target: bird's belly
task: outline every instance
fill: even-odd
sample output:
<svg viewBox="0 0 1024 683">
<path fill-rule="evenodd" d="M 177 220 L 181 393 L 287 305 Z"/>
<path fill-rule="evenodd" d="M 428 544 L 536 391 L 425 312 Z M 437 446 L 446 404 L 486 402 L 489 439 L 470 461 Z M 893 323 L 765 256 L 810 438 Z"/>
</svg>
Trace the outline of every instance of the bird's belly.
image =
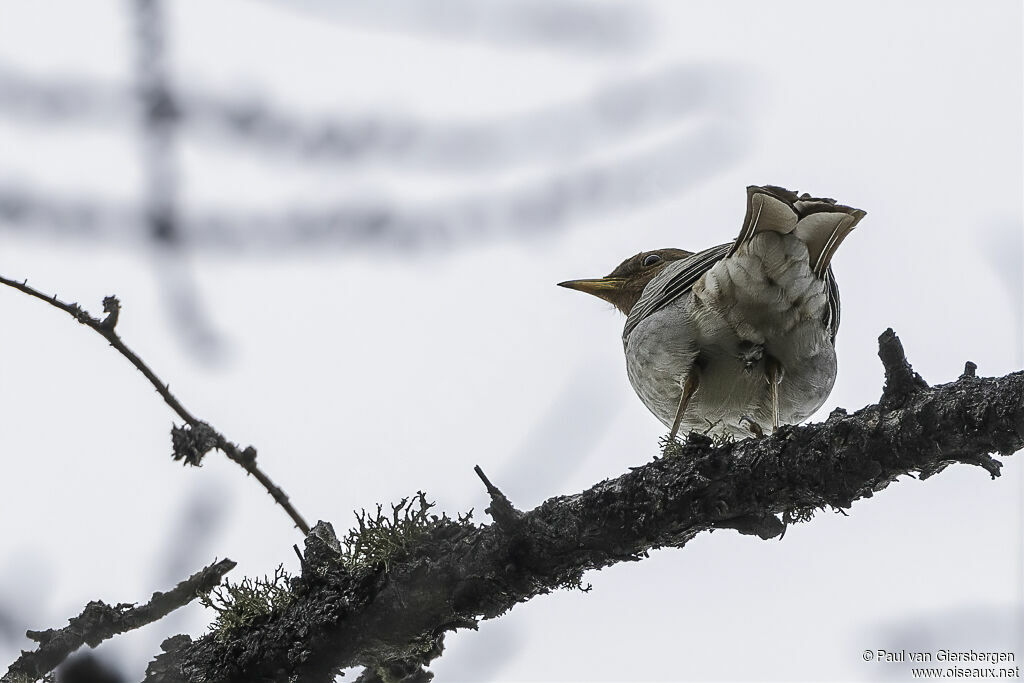
<svg viewBox="0 0 1024 683">
<path fill-rule="evenodd" d="M 697 359 L 699 352 L 692 335 L 693 331 L 686 318 L 685 311 L 678 307 L 672 306 L 653 314 L 638 325 L 624 342 L 627 374 L 631 384 L 641 400 L 656 417 L 667 426 L 671 426 L 681 395 L 682 383 Z"/>
<path fill-rule="evenodd" d="M 807 418 L 823 404 L 832 389 L 836 371 L 836 359 L 828 327 L 824 322 L 826 301 L 824 283 L 808 269 L 806 247 L 794 237 L 770 233 L 756 237 L 732 256 L 716 264 L 688 294 L 639 323 L 625 342 L 627 373 L 639 397 L 666 427 L 674 421 L 685 379 L 696 368 L 700 380 L 681 421 L 681 432 L 696 431 L 744 437 L 752 433 L 745 419 L 758 423 L 768 433 L 773 424 L 770 386 L 766 375 L 766 357 L 775 358 L 784 369 L 779 388 L 779 418 L 782 423 L 797 423 Z"/>
</svg>

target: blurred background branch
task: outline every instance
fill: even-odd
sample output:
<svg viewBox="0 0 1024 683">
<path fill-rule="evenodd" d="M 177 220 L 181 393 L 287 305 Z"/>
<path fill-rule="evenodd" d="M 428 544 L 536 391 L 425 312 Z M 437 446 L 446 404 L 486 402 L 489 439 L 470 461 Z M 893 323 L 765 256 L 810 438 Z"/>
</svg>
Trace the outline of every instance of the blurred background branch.
<svg viewBox="0 0 1024 683">
<path fill-rule="evenodd" d="M 573 0 L 351 0 L 344 2 L 326 2 L 322 0 L 301 0 L 295 2 L 265 0 L 294 11 L 306 12 L 315 17 L 366 23 L 376 27 L 394 30 L 431 33 L 447 39 L 474 40 L 513 47 L 538 46 L 549 49 L 604 54 L 614 54 L 638 49 L 651 33 L 650 23 L 646 14 L 631 7 L 605 2 L 598 3 Z"/>
<path fill-rule="evenodd" d="M 0 683 L 30 683 L 39 679 L 54 669 L 79 648 L 86 644 L 93 648 L 116 635 L 140 628 L 163 618 L 172 612 L 214 589 L 236 564 L 227 558 L 214 563 L 193 574 L 165 593 L 156 592 L 146 604 L 121 603 L 111 606 L 101 601 L 91 601 L 79 615 L 70 619 L 68 626 L 60 629 L 48 629 L 44 631 L 29 631 L 28 636 L 39 644 L 36 650 L 22 653 L 18 660 L 11 664 Z"/>
<path fill-rule="evenodd" d="M 161 0 L 130 0 L 134 42 L 134 85 L 122 86 L 78 76 L 33 77 L 11 65 L 0 65 L 0 114 L 36 125 L 124 126 L 136 111 L 140 132 L 141 200 L 135 204 L 61 195 L 0 178 L 0 226 L 39 234 L 119 244 L 150 244 L 153 262 L 176 333 L 199 360 L 214 361 L 223 353 L 223 341 L 208 318 L 188 266 L 188 253 L 203 247 L 236 251 L 292 249 L 448 249 L 462 244 L 529 235 L 583 218 L 672 196 L 733 163 L 741 156 L 743 97 L 735 75 L 713 66 L 674 66 L 648 75 L 616 80 L 587 96 L 533 111 L 482 121 L 454 122 L 418 120 L 395 113 L 307 116 L 286 109 L 261 96 L 238 97 L 206 93 L 174 82 L 166 9 Z M 533 177 L 501 190 L 458 192 L 426 203 L 395 195 L 374 200 L 356 199 L 333 205 L 298 204 L 280 210 L 212 209 L 183 203 L 179 147 L 183 135 L 240 152 L 283 156 L 310 166 L 337 165 L 357 171 L 380 166 L 392 174 L 500 175 L 519 166 L 534 166 Z M 598 53 L 638 50 L 649 33 L 644 10 L 606 3 L 439 0 L 435 2 L 353 0 L 345 3 L 274 3 L 295 11 L 372 25 L 521 47 L 525 44 Z"/>
</svg>

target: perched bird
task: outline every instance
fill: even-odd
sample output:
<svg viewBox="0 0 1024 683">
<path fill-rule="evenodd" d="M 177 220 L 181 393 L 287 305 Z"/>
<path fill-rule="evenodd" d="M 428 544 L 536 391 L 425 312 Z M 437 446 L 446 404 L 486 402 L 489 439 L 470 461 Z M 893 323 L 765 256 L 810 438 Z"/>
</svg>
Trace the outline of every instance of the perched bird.
<svg viewBox="0 0 1024 683">
<path fill-rule="evenodd" d="M 672 439 L 680 429 L 741 438 L 804 420 L 821 406 L 833 387 L 837 366 L 834 345 L 840 318 L 839 292 L 829 263 L 843 240 L 865 215 L 863 211 L 774 186 L 752 186 L 747 189 L 747 211 L 740 234 L 734 241 L 695 253 L 673 248 L 642 252 L 627 259 L 604 278 L 566 281 L 558 284 L 600 297 L 627 315 L 622 337 L 629 380 L 644 404 L 669 430 Z"/>
</svg>

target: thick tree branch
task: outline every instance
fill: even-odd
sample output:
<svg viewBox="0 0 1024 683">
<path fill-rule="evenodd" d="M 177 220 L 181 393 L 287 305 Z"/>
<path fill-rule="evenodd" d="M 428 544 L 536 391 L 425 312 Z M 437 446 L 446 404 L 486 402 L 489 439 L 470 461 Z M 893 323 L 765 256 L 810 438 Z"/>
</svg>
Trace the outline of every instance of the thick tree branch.
<svg viewBox="0 0 1024 683">
<path fill-rule="evenodd" d="M 38 632 L 28 631 L 27 636 L 40 644 L 37 650 L 25 652 L 10 666 L 0 683 L 25 683 L 36 680 L 54 669 L 78 648 L 85 644 L 94 647 L 115 635 L 139 628 L 162 618 L 171 612 L 187 604 L 200 595 L 207 593 L 220 583 L 226 573 L 235 567 L 236 563 L 227 558 L 204 568 L 165 593 L 155 592 L 148 603 L 137 607 L 130 604 L 108 605 L 101 601 L 90 602 L 79 616 L 71 618 L 67 627 Z"/>
<path fill-rule="evenodd" d="M 1024 447 L 1024 371 L 998 378 L 977 378 L 970 371 L 951 384 L 929 388 L 911 369 L 891 329 L 878 340 L 887 378 L 884 400 L 850 415 L 838 408 L 824 423 L 783 427 L 772 436 L 719 445 L 696 433 L 670 454 L 576 495 L 550 499 L 530 512 L 514 514 L 506 498 L 478 472 L 490 491 L 496 524 L 480 527 L 442 519 L 400 555 L 371 566 L 351 566 L 333 559 L 310 535 L 301 578 L 292 581 L 296 599 L 285 609 L 250 628 L 191 641 L 186 635 L 164 643 L 164 652 L 150 665 L 147 682 L 209 681 L 300 680 L 311 683 L 332 681 L 338 668 L 361 665 L 371 668 L 365 680 L 426 680 L 423 665 L 439 654 L 445 631 L 475 627 L 477 620 L 497 617 L 517 604 L 560 587 L 579 587 L 583 571 L 641 559 L 652 548 L 682 546 L 700 532 L 724 526 L 765 538 L 780 535 L 788 521 L 807 519 L 817 508 L 843 509 L 884 489 L 903 474 L 931 475 L 956 461 L 980 466 L 994 478 L 1001 466 L 989 453 L 1008 455 Z"/>
<path fill-rule="evenodd" d="M 0 283 L 42 300 L 74 317 L 77 321 L 93 329 L 143 374 L 171 409 L 186 423 L 186 427 L 172 427 L 172 439 L 175 459 L 183 459 L 186 464 L 199 465 L 203 456 L 213 448 L 217 448 L 256 479 L 285 511 L 303 534 L 308 534 L 309 526 L 290 502 L 287 495 L 256 465 L 256 451 L 251 445 L 243 450 L 210 425 L 191 414 L 171 392 L 168 385 L 161 381 L 142 359 L 125 344 L 115 330 L 120 311 L 120 304 L 117 298 L 112 296 L 106 297 L 103 302 L 105 317 L 101 319 L 91 316 L 76 303 L 66 303 L 53 296 L 48 296 L 22 282 L 11 280 L 0 276 Z"/>
</svg>

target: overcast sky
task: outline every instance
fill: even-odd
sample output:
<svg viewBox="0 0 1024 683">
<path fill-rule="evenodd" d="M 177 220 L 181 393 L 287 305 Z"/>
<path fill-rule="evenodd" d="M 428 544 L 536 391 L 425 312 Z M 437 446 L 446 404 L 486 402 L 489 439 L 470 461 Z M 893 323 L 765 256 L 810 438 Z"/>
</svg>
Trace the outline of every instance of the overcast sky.
<svg viewBox="0 0 1024 683">
<path fill-rule="evenodd" d="M 622 317 L 601 301 L 553 286 L 565 279 L 600 276 L 639 250 L 671 246 L 694 250 L 731 240 L 742 222 L 747 184 L 775 184 L 834 198 L 868 212 L 833 260 L 843 302 L 837 385 L 817 416 L 876 402 L 883 382 L 875 338 L 890 325 L 899 333 L 915 368 L 932 384 L 955 380 L 969 358 L 983 375 L 1002 375 L 1022 365 L 1022 22 L 1020 2 L 1004 1 L 527 3 L 305 2 L 178 0 L 168 10 L 167 64 L 189 115 L 177 149 L 183 251 L 157 249 L 136 217 L 144 183 L 130 91 L 135 51 L 129 2 L 0 0 L 0 271 L 99 312 L 103 296 L 116 293 L 124 304 L 118 330 L 193 411 L 233 440 L 258 447 L 261 464 L 307 517 L 347 528 L 355 510 L 423 490 L 448 514 L 487 506 L 472 467 L 478 463 L 520 508 L 578 490 L 652 459 L 664 429 L 628 387 L 620 343 Z M 544 596 L 448 641 L 433 669 L 441 681 L 745 680 L 904 680 L 908 665 L 864 663 L 864 649 L 1015 649 L 1021 661 L 1023 464 L 1010 457 L 996 482 L 979 468 L 957 466 L 926 482 L 902 479 L 844 516 L 827 512 L 767 543 L 723 531 L 584 577 L 595 589 Z M 216 453 L 197 471 L 169 460 L 171 413 L 132 367 L 95 335 L 50 307 L 10 290 L 0 293 L 0 662 L 31 646 L 22 631 L 60 626 L 90 600 L 142 601 L 219 556 L 238 561 L 234 579 L 297 567 L 291 545 L 302 539 L 262 489 Z M 202 634 L 211 616 L 195 604 L 169 620 L 106 644 L 100 650 L 135 681 L 168 633 Z M 62 110 L 39 93 L 87 92 Z M 38 220 L 11 213 L 15 201 L 36 202 Z"/>
</svg>

